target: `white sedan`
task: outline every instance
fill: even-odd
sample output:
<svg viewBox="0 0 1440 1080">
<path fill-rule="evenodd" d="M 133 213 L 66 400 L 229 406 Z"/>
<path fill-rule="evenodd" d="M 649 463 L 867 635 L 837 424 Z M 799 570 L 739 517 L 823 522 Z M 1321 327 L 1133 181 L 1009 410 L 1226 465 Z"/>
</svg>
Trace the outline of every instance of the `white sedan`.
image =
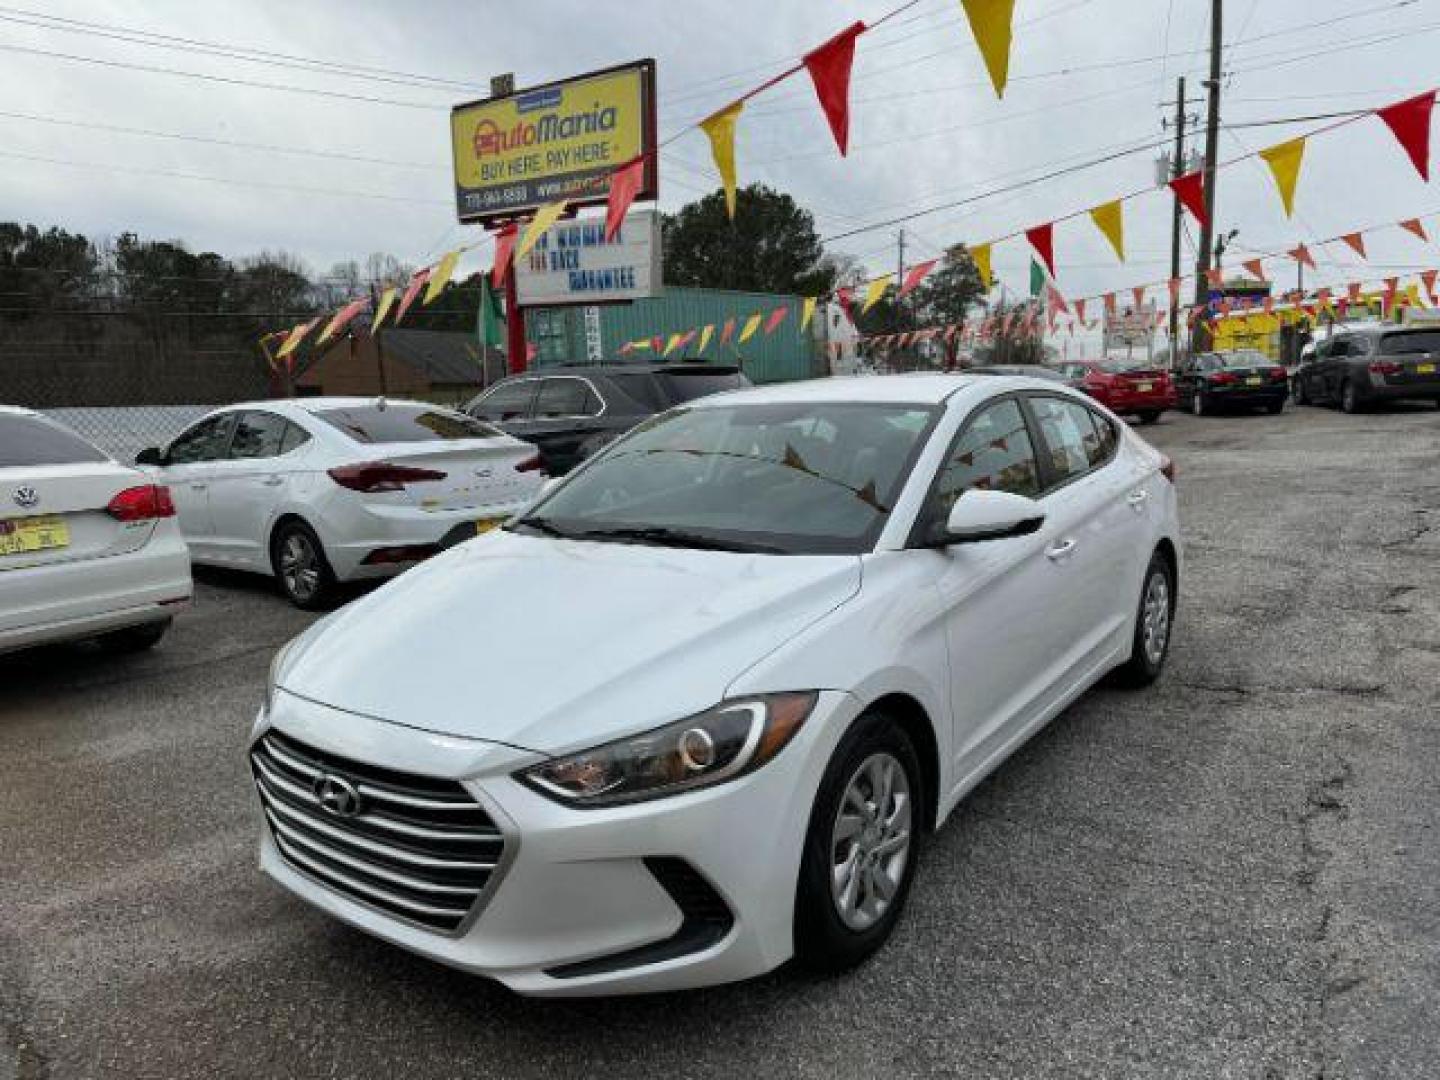
<svg viewBox="0 0 1440 1080">
<path fill-rule="evenodd" d="M 0 652 L 48 643 L 94 638 L 118 650 L 144 649 L 157 643 L 192 593 L 188 553 L 175 522 L 169 491 L 138 470 L 119 464 L 71 430 L 31 410 L 0 406 Z"/>
<path fill-rule="evenodd" d="M 566 478 L 506 528 L 458 547 L 312 627 L 278 654 L 249 753 L 263 814 L 261 867 L 304 900 L 369 933 L 529 994 L 570 995 L 667 990 L 752 977 L 795 957 L 822 971 L 855 965 L 885 942 L 907 898 L 924 838 L 984 776 L 1103 675 L 1137 686 L 1154 681 L 1166 660 L 1181 557 L 1171 463 L 1104 408 L 1063 386 L 1026 377 L 920 376 L 824 380 L 715 395 L 649 420 Z"/>
<path fill-rule="evenodd" d="M 314 398 L 237 404 L 208 414 L 163 449 L 149 448 L 136 459 L 171 486 L 183 533 L 195 562 L 274 575 L 285 594 L 297 607 L 312 608 L 327 604 L 336 582 L 391 576 L 442 549 L 494 527 L 531 501 L 543 482 L 540 457 L 533 447 L 459 412 L 424 403 L 368 398 Z"/>
</svg>

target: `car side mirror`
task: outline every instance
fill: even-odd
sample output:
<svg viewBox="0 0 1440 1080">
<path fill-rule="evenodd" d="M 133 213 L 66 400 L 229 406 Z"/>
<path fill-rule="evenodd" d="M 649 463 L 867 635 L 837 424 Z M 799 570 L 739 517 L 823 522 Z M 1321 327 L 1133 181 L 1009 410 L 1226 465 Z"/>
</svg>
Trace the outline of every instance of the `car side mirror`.
<svg viewBox="0 0 1440 1080">
<path fill-rule="evenodd" d="M 135 465 L 152 466 L 158 466 L 163 465 L 163 456 L 160 450 L 156 447 L 148 447 L 143 449 L 135 456 Z"/>
<path fill-rule="evenodd" d="M 962 493 L 954 505 L 947 520 L 943 540 L 945 544 L 969 543 L 1003 539 L 1032 534 L 1040 528 L 1045 518 L 1044 511 L 1036 500 L 1008 492 L 978 489 L 971 489 Z"/>
</svg>

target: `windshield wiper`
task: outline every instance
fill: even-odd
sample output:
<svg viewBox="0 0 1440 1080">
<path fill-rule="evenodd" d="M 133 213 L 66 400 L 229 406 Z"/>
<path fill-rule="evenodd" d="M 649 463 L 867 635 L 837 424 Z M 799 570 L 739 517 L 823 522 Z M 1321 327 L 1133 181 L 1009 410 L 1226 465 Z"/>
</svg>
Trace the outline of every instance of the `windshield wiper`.
<svg viewBox="0 0 1440 1080">
<path fill-rule="evenodd" d="M 529 516 L 520 519 L 512 524 L 509 528 L 524 526 L 551 537 L 573 539 L 577 535 L 560 528 L 548 519 L 542 516 Z"/>
<path fill-rule="evenodd" d="M 774 546 L 738 541 L 734 541 L 661 526 L 645 526 L 641 527 L 618 527 L 590 529 L 573 535 L 577 538 L 593 540 L 610 539 L 669 547 L 747 553 L 783 554 L 784 550 Z"/>
</svg>

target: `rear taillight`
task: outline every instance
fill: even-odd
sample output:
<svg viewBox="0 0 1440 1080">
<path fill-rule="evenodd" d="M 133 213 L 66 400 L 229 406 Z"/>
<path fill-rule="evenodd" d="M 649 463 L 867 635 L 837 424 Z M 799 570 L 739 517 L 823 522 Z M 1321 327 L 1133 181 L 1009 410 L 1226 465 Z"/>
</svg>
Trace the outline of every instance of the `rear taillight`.
<svg viewBox="0 0 1440 1080">
<path fill-rule="evenodd" d="M 1160 467 L 1159 471 L 1166 480 L 1173 484 L 1175 483 L 1176 471 L 1176 467 L 1174 461 L 1167 456 L 1162 455 Z"/>
<path fill-rule="evenodd" d="M 530 472 L 542 470 L 544 466 L 542 456 L 537 453 L 517 463 L 514 467 L 516 472 Z"/>
<path fill-rule="evenodd" d="M 1284 380 L 1288 377 L 1288 373 L 1284 367 L 1274 367 L 1269 370 L 1269 376 L 1272 381 L 1280 381 Z"/>
<path fill-rule="evenodd" d="M 1239 379 L 1236 375 L 1224 372 L 1211 374 L 1209 378 L 1211 383 L 1217 385 L 1227 385 L 1236 383 Z"/>
<path fill-rule="evenodd" d="M 142 485 L 123 490 L 115 495 L 107 505 L 106 512 L 120 522 L 133 522 L 173 517 L 175 510 L 168 487 L 161 485 Z"/>
<path fill-rule="evenodd" d="M 336 467 L 328 470 L 328 475 L 340 486 L 359 492 L 370 493 L 402 490 L 407 484 L 444 480 L 447 474 L 437 470 L 378 462 L 370 462 Z"/>
<path fill-rule="evenodd" d="M 1395 361 L 1373 361 L 1368 366 L 1369 370 L 1372 374 L 1387 375 L 1393 375 L 1400 374 L 1403 370 L 1403 365 Z"/>
</svg>

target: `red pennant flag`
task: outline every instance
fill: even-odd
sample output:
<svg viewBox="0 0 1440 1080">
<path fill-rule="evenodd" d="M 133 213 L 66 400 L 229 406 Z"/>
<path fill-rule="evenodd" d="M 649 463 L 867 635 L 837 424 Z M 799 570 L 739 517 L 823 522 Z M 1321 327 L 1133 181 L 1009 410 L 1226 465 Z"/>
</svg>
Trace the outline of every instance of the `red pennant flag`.
<svg viewBox="0 0 1440 1080">
<path fill-rule="evenodd" d="M 1261 258 L 1245 261 L 1242 265 L 1253 278 L 1260 281 L 1266 280 L 1263 270 L 1263 264 Z"/>
<path fill-rule="evenodd" d="M 415 272 L 412 276 L 402 297 L 395 321 L 396 326 L 400 323 L 422 287 L 428 282 L 431 272 L 431 268 L 427 267 Z"/>
<path fill-rule="evenodd" d="M 1073 302 L 1073 306 L 1077 320 L 1083 323 L 1086 303 L 1086 299 L 1078 299 Z"/>
<path fill-rule="evenodd" d="M 651 348 L 654 353 L 658 354 L 662 352 L 664 343 L 661 335 L 657 335 L 651 338 Z"/>
<path fill-rule="evenodd" d="M 514 223 L 501 228 L 496 236 L 496 244 L 491 279 L 494 287 L 499 288 L 503 283 L 511 262 L 518 235 L 518 226 Z"/>
<path fill-rule="evenodd" d="M 1053 253 L 1053 223 L 1048 223 L 1025 230 L 1025 235 L 1043 261 L 1052 278 L 1055 276 Z"/>
<path fill-rule="evenodd" d="M 1347 314 L 1349 306 L 1349 301 L 1343 298 L 1336 301 L 1335 306 L 1338 318 L 1344 320 Z"/>
<path fill-rule="evenodd" d="M 1378 110 L 1376 114 L 1384 121 L 1407 154 L 1422 178 L 1429 181 L 1429 152 L 1431 116 L 1436 92 L 1432 90 Z"/>
<path fill-rule="evenodd" d="M 1206 272 L 1208 284 L 1213 288 L 1219 288 L 1223 286 L 1223 273 L 1220 267 L 1211 267 Z"/>
<path fill-rule="evenodd" d="M 1069 313 L 1069 308 L 1063 296 L 1057 288 L 1052 285 L 1047 285 L 1047 305 L 1052 317 L 1057 313 Z"/>
<path fill-rule="evenodd" d="M 692 329 L 681 336 L 676 345 L 676 350 L 682 350 L 688 346 L 695 338 L 699 331 Z"/>
<path fill-rule="evenodd" d="M 1266 314 L 1273 314 L 1274 306 L 1274 302 L 1273 297 L 1266 296 L 1264 300 L 1263 309 Z"/>
<path fill-rule="evenodd" d="M 721 344 L 725 344 L 730 341 L 734 333 L 736 320 L 733 317 L 726 320 L 722 329 L 720 339 Z"/>
<path fill-rule="evenodd" d="M 1367 257 L 1362 232 L 1355 232 L 1339 237 L 1343 241 L 1363 259 Z"/>
<path fill-rule="evenodd" d="M 1351 283 L 1347 285 L 1347 295 L 1350 303 L 1359 303 L 1361 299 L 1362 287 L 1360 283 Z"/>
<path fill-rule="evenodd" d="M 851 289 L 849 286 L 837 289 L 835 293 L 836 300 L 840 305 L 845 316 L 852 326 L 855 325 L 854 315 L 852 310 Z"/>
<path fill-rule="evenodd" d="M 1388 313 L 1393 311 L 1395 301 L 1398 290 L 1398 277 L 1389 277 L 1385 279 L 1386 290 L 1382 301 L 1383 311 Z"/>
<path fill-rule="evenodd" d="M 1422 241 L 1428 242 L 1428 236 L 1420 219 L 1416 218 L 1412 218 L 1399 222 L 1399 226 L 1410 232 Z"/>
<path fill-rule="evenodd" d="M 1435 285 L 1437 277 L 1437 270 L 1431 268 L 1430 270 L 1422 271 L 1419 275 L 1425 287 L 1427 294 L 1434 303 Z"/>
<path fill-rule="evenodd" d="M 1134 307 L 1137 311 L 1143 307 L 1146 288 L 1145 286 L 1139 286 L 1132 289 L 1134 301 Z"/>
<path fill-rule="evenodd" d="M 1116 309 L 1116 302 L 1115 293 L 1106 293 L 1103 299 L 1104 309 L 1107 315 L 1114 316 Z"/>
<path fill-rule="evenodd" d="M 849 90 L 855 43 L 857 36 L 866 30 L 865 23 L 858 21 L 804 56 L 804 63 L 811 76 L 820 105 L 825 114 L 842 156 L 846 155 L 848 146 L 849 112 Z"/>
<path fill-rule="evenodd" d="M 608 242 L 613 240 L 643 184 L 645 159 L 641 156 L 637 156 L 616 170 L 611 176 L 607 207 L 605 237 Z"/>
<path fill-rule="evenodd" d="M 919 263 L 907 273 L 897 294 L 897 299 L 902 298 L 918 286 L 937 264 L 939 259 Z"/>
<path fill-rule="evenodd" d="M 763 328 L 766 335 L 772 334 L 775 330 L 786 317 L 789 310 L 788 306 L 782 306 L 776 308 L 770 315 L 766 321 Z"/>
<path fill-rule="evenodd" d="M 1302 243 L 1287 253 L 1300 264 L 1307 266 L 1313 270 L 1316 269 L 1316 265 L 1306 246 Z"/>
<path fill-rule="evenodd" d="M 1207 223 L 1204 194 L 1204 176 L 1202 171 L 1195 171 L 1170 180 L 1169 185 L 1181 203 L 1194 217 L 1202 227 Z"/>
</svg>

